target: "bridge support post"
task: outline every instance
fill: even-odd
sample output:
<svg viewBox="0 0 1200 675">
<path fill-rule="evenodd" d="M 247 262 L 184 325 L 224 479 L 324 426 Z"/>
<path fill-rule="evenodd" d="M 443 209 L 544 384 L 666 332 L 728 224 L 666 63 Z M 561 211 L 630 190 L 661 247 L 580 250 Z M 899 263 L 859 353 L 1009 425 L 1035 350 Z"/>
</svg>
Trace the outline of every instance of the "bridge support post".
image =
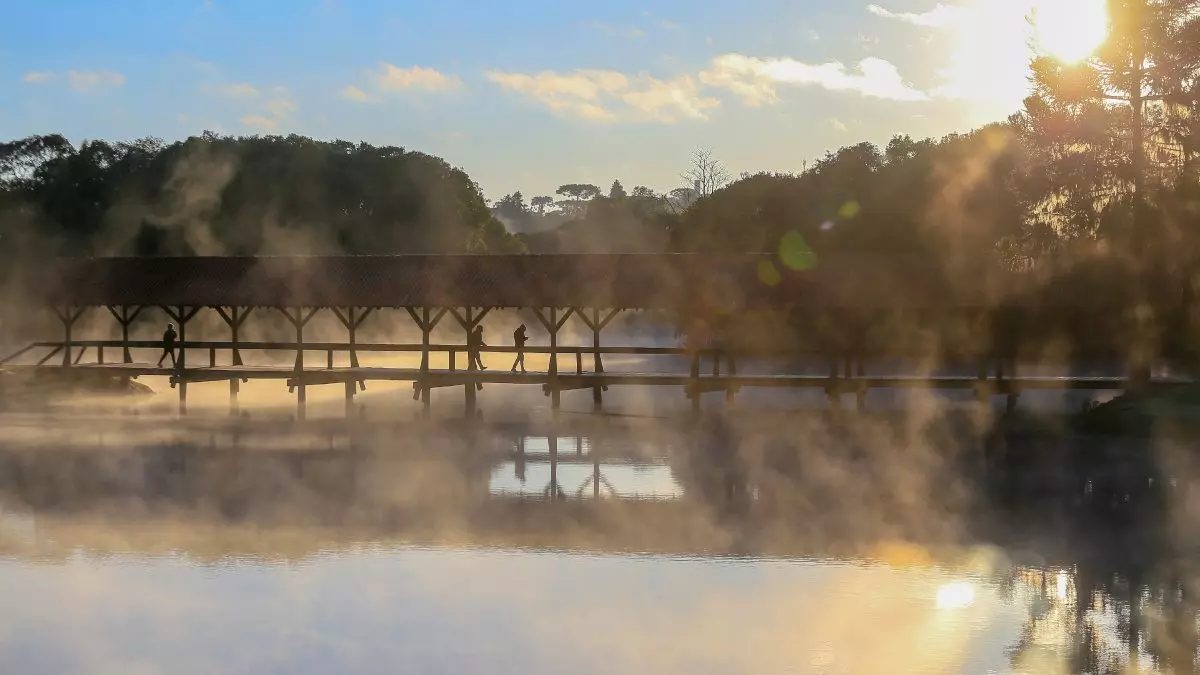
<svg viewBox="0 0 1200 675">
<path fill-rule="evenodd" d="M 132 310 L 128 305 L 121 305 L 119 312 L 116 306 L 108 305 L 107 309 L 117 321 L 121 328 L 121 338 L 123 357 L 123 363 L 133 363 L 129 343 L 129 330 L 132 323 L 142 311 L 143 307 L 138 306 Z"/>
<path fill-rule="evenodd" d="M 345 417 L 348 419 L 352 419 L 354 412 L 354 401 L 356 385 L 356 381 L 353 379 L 347 379 L 345 383 Z"/>
<path fill-rule="evenodd" d="M 597 375 L 605 373 L 601 352 L 600 334 L 602 329 L 607 326 L 620 310 L 612 308 L 602 319 L 598 308 L 592 308 L 590 316 L 581 309 L 575 308 L 575 312 L 580 318 L 592 331 L 593 365 L 594 371 Z M 592 388 L 593 410 L 600 410 L 602 406 L 602 392 L 608 389 L 607 385 L 597 383 Z"/>
<path fill-rule="evenodd" d="M 175 361 L 175 384 L 179 393 L 179 415 L 186 414 L 187 398 L 186 361 L 186 324 L 202 308 L 198 306 L 189 308 L 183 305 L 177 306 L 160 306 L 165 313 L 178 324 L 178 354 Z"/>
<path fill-rule="evenodd" d="M 557 356 L 558 334 L 569 318 L 575 312 L 574 308 L 567 309 L 560 318 L 557 307 L 548 307 L 545 314 L 541 308 L 534 308 L 535 314 L 549 334 L 550 359 L 549 357 L 547 392 L 551 396 L 552 410 L 556 411 L 560 409 L 561 403 L 561 393 L 558 382 L 558 361 Z"/>
<path fill-rule="evenodd" d="M 826 392 L 830 402 L 831 409 L 837 411 L 841 411 L 841 385 L 838 374 L 838 363 L 836 354 L 831 355 L 830 368 L 830 375 L 826 387 Z"/>
<path fill-rule="evenodd" d="M 347 307 L 345 315 L 337 308 L 333 306 L 332 310 L 347 330 L 349 347 L 349 366 L 356 369 L 360 367 L 357 351 L 356 330 L 376 308 L 364 308 L 362 313 L 356 315 L 356 307 Z M 362 391 L 366 389 L 365 380 L 359 379 L 356 384 Z"/>
<path fill-rule="evenodd" d="M 414 392 L 413 399 L 422 401 L 422 413 L 425 417 L 429 417 L 431 408 L 429 378 L 429 364 L 431 332 L 447 311 L 445 307 L 432 314 L 428 307 L 422 307 L 420 315 L 413 307 L 405 307 L 406 310 L 417 326 L 422 332 L 422 353 L 419 380 L 413 383 Z"/>
<path fill-rule="evenodd" d="M 489 312 L 490 308 L 481 308 L 478 314 L 475 314 L 473 308 L 465 307 L 462 314 L 452 308 L 450 310 L 466 333 L 468 365 L 466 370 L 470 373 L 478 372 L 477 363 L 480 345 L 474 345 L 472 333 Z M 473 419 L 477 412 L 477 391 L 482 389 L 482 383 L 473 380 L 473 378 L 468 378 L 464 386 L 465 410 L 466 416 Z"/>
<path fill-rule="evenodd" d="M 240 355 L 239 342 L 239 330 L 253 310 L 253 307 L 246 307 L 230 306 L 228 312 L 221 306 L 212 307 L 221 317 L 230 329 L 231 345 L 231 365 L 236 366 L 244 365 Z M 237 397 L 240 389 L 239 378 L 230 378 L 230 415 L 237 415 L 239 411 Z M 247 382 L 248 378 L 241 378 L 240 382 Z"/>
<path fill-rule="evenodd" d="M 297 420 L 306 420 L 306 386 L 303 379 L 304 373 L 304 347 L 303 330 L 305 326 L 319 310 L 318 306 L 305 312 L 303 308 L 278 308 L 293 326 L 295 331 L 296 345 L 296 355 L 293 384 L 297 393 Z"/>
<path fill-rule="evenodd" d="M 700 370 L 700 350 L 695 350 L 692 355 L 690 369 L 690 388 L 691 408 L 694 413 L 699 413 L 701 409 Z"/>
<path fill-rule="evenodd" d="M 78 307 L 68 306 L 61 308 L 54 306 L 53 310 L 63 324 L 64 332 L 63 355 L 63 367 L 70 367 L 73 363 L 71 356 L 72 352 L 73 326 L 86 310 L 86 307 Z"/>
</svg>

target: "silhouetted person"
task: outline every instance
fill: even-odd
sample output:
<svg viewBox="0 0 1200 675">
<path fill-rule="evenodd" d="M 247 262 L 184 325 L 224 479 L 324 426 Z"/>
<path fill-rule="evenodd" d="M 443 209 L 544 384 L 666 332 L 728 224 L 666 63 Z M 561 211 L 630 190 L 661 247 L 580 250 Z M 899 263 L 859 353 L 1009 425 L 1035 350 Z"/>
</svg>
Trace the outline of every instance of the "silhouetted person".
<svg viewBox="0 0 1200 675">
<path fill-rule="evenodd" d="M 483 330 L 481 326 L 477 326 L 472 332 L 468 347 L 469 348 L 470 364 L 474 365 L 481 370 L 487 370 L 481 360 L 480 351 L 482 348 L 487 346 L 483 338 Z"/>
<path fill-rule="evenodd" d="M 477 326 L 472 332 L 468 341 L 469 359 L 469 366 L 474 365 L 480 370 L 487 370 L 481 360 L 480 350 L 484 347 L 487 346 L 483 339 L 483 330 L 481 326 Z M 477 390 L 482 390 L 482 382 L 476 382 Z"/>
<path fill-rule="evenodd" d="M 526 372 L 524 348 L 527 342 L 526 325 L 522 323 L 514 332 L 513 336 L 514 340 L 514 345 L 517 349 L 516 358 L 510 372 L 515 372 L 519 364 L 522 373 Z"/>
<path fill-rule="evenodd" d="M 172 363 L 172 367 L 176 367 L 176 358 L 174 352 L 177 335 L 173 324 L 168 324 L 162 338 L 163 344 L 163 352 L 156 366 L 161 367 L 164 359 L 169 355 Z"/>
</svg>

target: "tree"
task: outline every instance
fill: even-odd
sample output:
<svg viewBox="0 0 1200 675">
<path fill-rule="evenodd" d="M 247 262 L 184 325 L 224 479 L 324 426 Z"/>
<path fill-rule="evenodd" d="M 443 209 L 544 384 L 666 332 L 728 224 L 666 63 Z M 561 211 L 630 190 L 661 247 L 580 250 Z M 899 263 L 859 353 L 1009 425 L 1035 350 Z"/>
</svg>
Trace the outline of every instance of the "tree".
<svg viewBox="0 0 1200 675">
<path fill-rule="evenodd" d="M 1040 247 L 1054 246 L 1057 239 L 1092 238 L 1103 231 L 1123 235 L 1140 248 L 1150 241 L 1147 200 L 1151 193 L 1172 182 L 1196 154 L 1191 142 L 1197 89 L 1197 69 L 1200 65 L 1200 0 L 1109 0 L 1110 35 L 1093 56 L 1077 64 L 1067 64 L 1048 57 L 1037 57 L 1031 64 L 1034 93 L 1026 100 L 1024 112 L 1013 119 L 1037 161 L 1026 171 L 1032 240 Z"/>
<path fill-rule="evenodd" d="M 598 197 L 602 194 L 600 189 L 596 186 L 591 184 L 563 184 L 556 190 L 556 194 L 566 197 L 578 202 L 589 201 Z"/>
<path fill-rule="evenodd" d="M 827 154 L 802 175 L 761 173 L 742 178 L 686 209 L 672 233 L 672 249 L 683 251 L 750 251 L 778 253 L 783 243 L 801 237 L 817 254 L 883 252 L 922 256 L 932 265 L 995 261 L 997 242 L 1019 233 L 1021 205 L 1012 176 L 1022 159 L 1021 148 L 1009 126 L 996 125 L 963 135 L 951 135 L 939 141 L 894 138 L 885 154 L 869 142 L 848 146 Z"/>
<path fill-rule="evenodd" d="M 569 198 L 558 204 L 574 218 L 582 217 L 586 210 L 586 203 L 601 196 L 601 189 L 591 184 L 563 184 L 556 190 L 556 194 Z"/>
<path fill-rule="evenodd" d="M 544 215 L 546 208 L 550 206 L 554 203 L 554 199 L 549 196 L 536 196 L 530 200 L 530 205 L 535 212 L 539 215 Z"/>
<path fill-rule="evenodd" d="M 229 137 L 207 134 L 167 145 L 153 138 L 119 144 L 92 140 L 75 148 L 60 137 L 37 137 L 0 145 L 0 221 L 4 255 L 20 255 L 18 248 L 60 254 L 137 254 L 144 255 L 453 252 L 468 250 L 508 250 L 519 245 L 490 214 L 477 185 L 465 173 L 432 156 L 395 147 L 317 141 L 299 136 Z M 26 239 L 15 243 L 10 231 Z"/>
<path fill-rule="evenodd" d="M 685 189 L 693 190 L 695 194 L 695 199 L 706 197 L 723 187 L 729 182 L 729 174 L 718 160 L 714 159 L 712 150 L 698 150 L 693 153 L 691 167 L 680 174 Z"/>
<path fill-rule="evenodd" d="M 611 199 L 625 199 L 627 196 L 626 192 L 619 180 L 615 180 L 610 188 L 608 197 Z"/>
</svg>

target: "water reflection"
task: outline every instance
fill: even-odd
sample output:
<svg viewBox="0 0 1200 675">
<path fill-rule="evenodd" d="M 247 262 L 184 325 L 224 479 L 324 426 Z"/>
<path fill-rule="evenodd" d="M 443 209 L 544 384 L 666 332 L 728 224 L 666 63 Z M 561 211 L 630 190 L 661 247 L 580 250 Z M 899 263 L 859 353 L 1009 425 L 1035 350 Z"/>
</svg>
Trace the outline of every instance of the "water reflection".
<svg viewBox="0 0 1200 675">
<path fill-rule="evenodd" d="M 1086 439 L 1038 441 L 1014 435 L 976 435 L 958 419 L 929 424 L 916 431 L 885 422 L 849 428 L 834 421 L 771 424 L 712 419 L 699 427 L 586 421 L 506 428 L 382 427 L 353 434 L 318 430 L 296 445 L 259 428 L 165 430 L 151 421 L 79 435 L 64 420 L 59 444 L 5 430 L 0 454 L 0 600 L 14 609 L 0 624 L 0 671 L 105 670 L 86 666 L 97 649 L 122 666 L 130 653 L 96 645 L 123 643 L 138 629 L 150 636 L 149 670 L 177 670 L 180 654 L 195 658 L 195 670 L 381 671 L 400 658 L 414 672 L 696 672 L 1128 672 L 1192 672 L 1198 660 L 1197 558 L 1192 544 L 1200 514 L 1200 482 L 1186 445 Z M 179 635 L 153 624 L 167 616 L 192 626 Z M 388 627 L 387 649 L 364 646 L 381 625 Z M 197 651 L 204 640 L 227 641 L 225 656 Z M 18 600 L 32 591 L 45 599 L 37 610 Z M 124 628 L 98 618 L 113 613 L 128 621 Z M 573 637 L 569 645 L 548 639 L 547 631 Z M 243 616 L 223 627 L 213 614 Z"/>
</svg>

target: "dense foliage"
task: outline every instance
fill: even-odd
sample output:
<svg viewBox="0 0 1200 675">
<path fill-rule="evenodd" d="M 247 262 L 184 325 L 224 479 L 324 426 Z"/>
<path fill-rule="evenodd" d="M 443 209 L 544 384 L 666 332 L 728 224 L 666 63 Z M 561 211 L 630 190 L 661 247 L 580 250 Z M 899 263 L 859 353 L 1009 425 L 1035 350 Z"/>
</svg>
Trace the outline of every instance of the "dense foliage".
<svg viewBox="0 0 1200 675">
<path fill-rule="evenodd" d="M 398 148 L 313 140 L 302 137 L 224 137 L 207 134 L 167 145 L 151 139 L 127 143 L 85 142 L 76 148 L 60 136 L 38 136 L 0 145 L 0 234 L 5 252 L 34 251 L 74 254 L 141 255 L 448 252 L 521 250 L 520 245 L 490 214 L 477 186 L 464 172 L 435 157 Z"/>
</svg>

